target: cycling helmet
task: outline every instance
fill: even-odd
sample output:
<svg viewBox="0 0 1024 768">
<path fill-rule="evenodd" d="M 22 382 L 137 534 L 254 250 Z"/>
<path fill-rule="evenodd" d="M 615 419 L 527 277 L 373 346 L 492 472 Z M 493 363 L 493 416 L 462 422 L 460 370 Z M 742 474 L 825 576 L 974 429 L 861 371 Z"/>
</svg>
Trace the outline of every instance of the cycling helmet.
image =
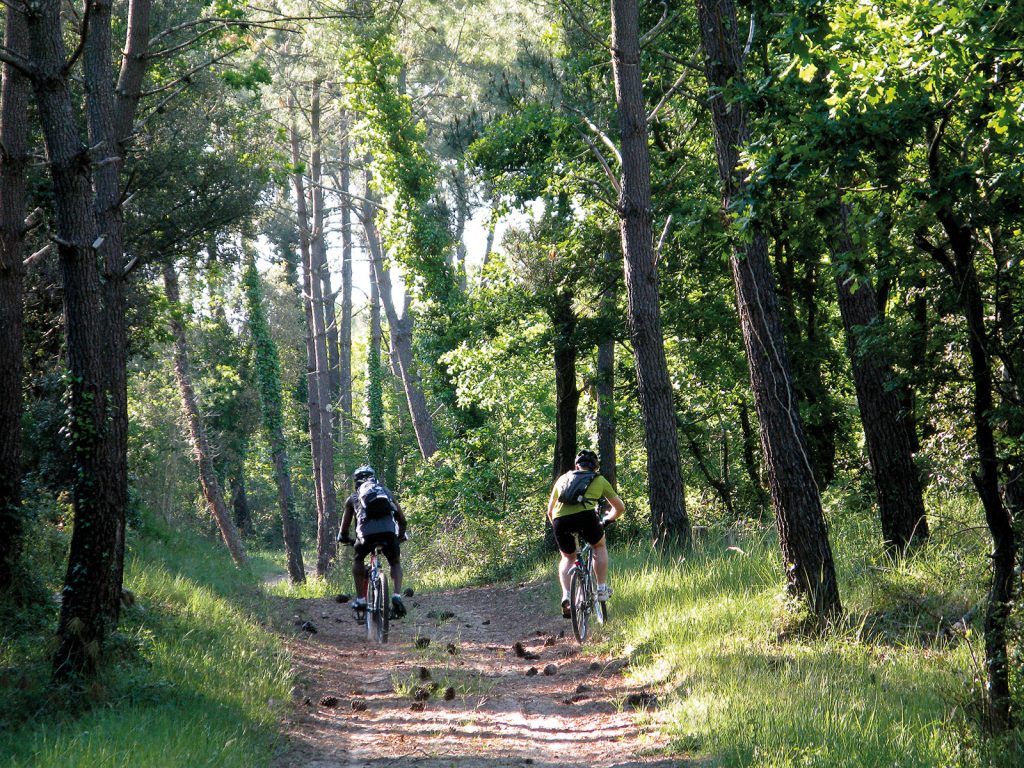
<svg viewBox="0 0 1024 768">
<path fill-rule="evenodd" d="M 355 485 L 358 486 L 367 479 L 375 478 L 376 474 L 375 470 L 371 467 L 367 465 L 364 465 L 357 468 L 353 473 L 353 480 Z"/>
<path fill-rule="evenodd" d="M 575 458 L 575 465 L 582 467 L 586 467 L 592 469 L 596 469 L 598 462 L 597 454 L 593 451 L 586 449 L 579 451 Z"/>
</svg>

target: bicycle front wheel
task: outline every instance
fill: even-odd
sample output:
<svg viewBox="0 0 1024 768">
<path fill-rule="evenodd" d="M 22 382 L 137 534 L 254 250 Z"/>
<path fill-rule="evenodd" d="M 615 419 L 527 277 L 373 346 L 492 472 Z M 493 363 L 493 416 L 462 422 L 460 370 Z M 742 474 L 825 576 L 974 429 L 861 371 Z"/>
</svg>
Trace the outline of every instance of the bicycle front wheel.
<svg viewBox="0 0 1024 768">
<path fill-rule="evenodd" d="M 377 578 L 372 581 L 370 587 L 373 593 L 373 601 L 368 600 L 367 625 L 367 637 L 370 642 L 386 643 L 388 639 L 390 611 L 390 598 L 388 580 L 384 573 L 380 573 Z"/>
<path fill-rule="evenodd" d="M 588 589 L 587 580 L 583 572 L 579 568 L 575 568 L 571 571 L 570 580 L 570 608 L 571 620 L 574 634 L 578 642 L 583 643 L 588 635 L 588 617 L 591 607 L 588 603 Z"/>
</svg>

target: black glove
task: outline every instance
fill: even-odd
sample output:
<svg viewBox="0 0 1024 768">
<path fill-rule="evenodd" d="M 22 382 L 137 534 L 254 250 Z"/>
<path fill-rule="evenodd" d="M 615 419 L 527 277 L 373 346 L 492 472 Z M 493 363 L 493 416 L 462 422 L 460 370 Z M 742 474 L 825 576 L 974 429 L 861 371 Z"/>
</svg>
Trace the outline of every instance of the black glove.
<svg viewBox="0 0 1024 768">
<path fill-rule="evenodd" d="M 409 540 L 409 535 L 405 532 L 403 532 L 399 537 L 399 542 L 405 542 Z"/>
<path fill-rule="evenodd" d="M 355 544 L 355 540 L 346 535 L 339 534 L 338 541 L 340 544 L 353 545 Z"/>
<path fill-rule="evenodd" d="M 607 516 L 602 517 L 600 522 L 603 529 L 607 529 L 613 526 L 615 521 L 611 516 L 605 515 Z"/>
</svg>

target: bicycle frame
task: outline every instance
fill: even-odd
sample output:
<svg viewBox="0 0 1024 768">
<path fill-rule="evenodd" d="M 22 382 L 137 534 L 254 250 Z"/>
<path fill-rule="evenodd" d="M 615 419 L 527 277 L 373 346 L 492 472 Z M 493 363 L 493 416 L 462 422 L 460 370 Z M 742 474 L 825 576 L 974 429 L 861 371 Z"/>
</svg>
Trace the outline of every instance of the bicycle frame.
<svg viewBox="0 0 1024 768">
<path fill-rule="evenodd" d="M 574 634 L 580 643 L 584 642 L 589 635 L 590 615 L 594 616 L 599 624 L 605 623 L 607 609 L 605 604 L 598 601 L 596 597 L 596 576 L 593 561 L 593 550 L 590 544 L 583 541 L 577 550 L 576 559 L 570 571 L 570 611 Z"/>
</svg>

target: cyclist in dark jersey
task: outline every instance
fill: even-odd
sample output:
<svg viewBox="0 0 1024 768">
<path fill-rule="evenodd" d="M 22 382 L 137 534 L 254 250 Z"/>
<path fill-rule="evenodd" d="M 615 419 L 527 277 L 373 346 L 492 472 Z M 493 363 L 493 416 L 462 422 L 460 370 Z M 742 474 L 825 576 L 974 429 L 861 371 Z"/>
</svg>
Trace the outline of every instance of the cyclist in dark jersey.
<svg viewBox="0 0 1024 768">
<path fill-rule="evenodd" d="M 611 484 L 601 474 L 596 474 L 585 490 L 583 501 L 579 503 L 564 503 L 558 498 L 575 473 L 569 471 L 556 480 L 550 496 L 547 511 L 561 556 L 558 568 L 558 574 L 562 592 L 561 608 L 563 617 L 570 617 L 569 589 L 570 585 L 570 571 L 575 561 L 577 542 L 575 536 L 579 535 L 593 547 L 594 564 L 598 583 L 597 598 L 605 602 L 611 595 L 611 588 L 607 585 L 608 555 L 603 527 L 624 513 L 624 504 Z M 598 472 L 598 462 L 596 452 L 582 449 L 575 458 L 576 471 Z M 612 510 L 602 518 L 597 515 L 597 504 L 602 498 L 606 499 Z"/>
<path fill-rule="evenodd" d="M 376 481 L 376 473 L 372 467 L 360 466 L 353 474 L 355 492 L 347 498 L 338 536 L 339 543 L 354 543 L 354 554 L 352 571 L 356 593 L 356 597 L 352 604 L 353 609 L 365 608 L 367 570 L 365 562 L 366 557 L 379 543 L 389 564 L 393 589 L 391 615 L 400 619 L 406 612 L 401 596 L 402 580 L 403 573 L 400 560 L 400 542 L 407 539 L 406 532 L 407 522 L 399 504 L 388 491 L 393 507 L 393 512 L 382 517 L 372 518 L 360 513 L 359 488 L 368 481 Z M 356 525 L 356 540 L 350 539 L 349 530 L 354 518 Z"/>
</svg>

